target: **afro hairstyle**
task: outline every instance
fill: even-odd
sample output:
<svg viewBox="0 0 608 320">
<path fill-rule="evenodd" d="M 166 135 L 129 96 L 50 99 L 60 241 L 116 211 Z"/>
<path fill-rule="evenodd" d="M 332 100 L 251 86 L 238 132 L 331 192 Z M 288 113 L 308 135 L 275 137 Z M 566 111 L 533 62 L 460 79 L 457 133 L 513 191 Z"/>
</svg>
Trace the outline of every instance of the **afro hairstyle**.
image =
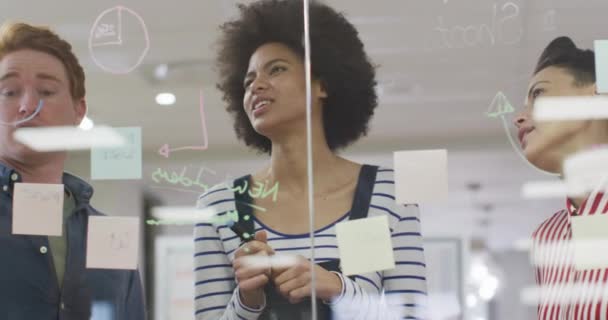
<svg viewBox="0 0 608 320">
<path fill-rule="evenodd" d="M 347 146 L 367 134 L 369 121 L 377 105 L 375 69 L 365 51 L 356 29 L 344 16 L 328 6 L 317 1 L 311 1 L 309 9 L 311 53 L 311 70 L 313 78 L 321 81 L 328 96 L 323 102 L 323 126 L 329 148 L 333 151 Z M 262 0 L 246 5 L 242 4 L 238 6 L 240 14 L 236 19 L 220 25 L 221 37 L 218 42 L 216 65 L 219 76 L 218 88 L 222 93 L 227 111 L 232 115 L 236 134 L 246 145 L 264 153 L 271 153 L 271 141 L 254 130 L 243 108 L 243 99 L 245 92 L 243 82 L 251 56 L 262 45 L 274 42 L 284 44 L 303 59 L 304 55 L 304 21 L 302 0 Z"/>
</svg>

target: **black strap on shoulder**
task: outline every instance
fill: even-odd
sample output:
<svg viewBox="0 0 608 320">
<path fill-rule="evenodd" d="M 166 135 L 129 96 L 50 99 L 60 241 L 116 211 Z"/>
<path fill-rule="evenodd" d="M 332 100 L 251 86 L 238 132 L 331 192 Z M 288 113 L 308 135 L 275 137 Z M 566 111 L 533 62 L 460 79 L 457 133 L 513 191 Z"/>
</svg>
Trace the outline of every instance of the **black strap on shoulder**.
<svg viewBox="0 0 608 320">
<path fill-rule="evenodd" d="M 232 190 L 234 190 L 235 201 L 236 209 L 238 213 L 238 221 L 233 224 L 231 228 L 239 237 L 242 242 L 250 241 L 253 237 L 254 233 L 253 208 L 250 206 L 252 199 L 248 191 L 249 190 L 250 174 L 237 179 L 234 181 Z"/>
<path fill-rule="evenodd" d="M 372 194 L 375 183 L 378 166 L 363 165 L 360 174 L 356 188 L 351 209 L 349 220 L 353 220 L 366 218 L 368 214 L 369 206 L 371 202 Z"/>
<path fill-rule="evenodd" d="M 250 181 L 250 175 L 246 175 L 235 180 L 233 189 L 236 203 L 236 209 L 238 213 L 238 220 L 231 228 L 240 238 L 244 242 L 252 240 L 254 232 L 253 209 L 251 206 L 252 199 L 248 192 Z M 362 219 L 367 217 L 377 172 L 379 166 L 363 165 L 360 173 L 351 207 L 350 220 Z"/>
</svg>

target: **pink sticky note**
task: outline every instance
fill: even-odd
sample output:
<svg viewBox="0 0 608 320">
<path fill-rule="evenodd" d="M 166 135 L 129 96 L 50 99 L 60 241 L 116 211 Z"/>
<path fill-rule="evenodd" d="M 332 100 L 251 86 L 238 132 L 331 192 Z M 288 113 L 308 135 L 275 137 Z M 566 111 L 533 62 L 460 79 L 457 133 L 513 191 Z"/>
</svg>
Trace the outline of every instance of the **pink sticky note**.
<svg viewBox="0 0 608 320">
<path fill-rule="evenodd" d="M 26 235 L 39 235 L 62 236 L 63 219 L 64 185 L 60 184 L 15 183 L 14 187 L 13 206 L 12 233 Z"/>
<path fill-rule="evenodd" d="M 90 216 L 88 224 L 87 249 L 86 267 L 98 269 L 136 269 L 138 260 L 139 236 L 139 218 L 135 217 L 120 217 Z"/>
</svg>

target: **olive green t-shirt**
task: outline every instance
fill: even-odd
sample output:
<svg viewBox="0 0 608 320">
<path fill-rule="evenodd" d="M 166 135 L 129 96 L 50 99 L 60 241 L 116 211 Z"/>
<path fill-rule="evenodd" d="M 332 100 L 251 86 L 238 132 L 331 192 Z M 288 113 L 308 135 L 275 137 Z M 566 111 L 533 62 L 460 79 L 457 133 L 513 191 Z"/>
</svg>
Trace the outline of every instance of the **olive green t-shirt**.
<svg viewBox="0 0 608 320">
<path fill-rule="evenodd" d="M 58 282 L 60 289 L 62 288 L 63 279 L 64 277 L 67 254 L 67 238 L 66 221 L 73 212 L 75 207 L 75 200 L 67 188 L 64 196 L 63 215 L 63 231 L 61 236 L 49 236 L 48 238 Z"/>
</svg>

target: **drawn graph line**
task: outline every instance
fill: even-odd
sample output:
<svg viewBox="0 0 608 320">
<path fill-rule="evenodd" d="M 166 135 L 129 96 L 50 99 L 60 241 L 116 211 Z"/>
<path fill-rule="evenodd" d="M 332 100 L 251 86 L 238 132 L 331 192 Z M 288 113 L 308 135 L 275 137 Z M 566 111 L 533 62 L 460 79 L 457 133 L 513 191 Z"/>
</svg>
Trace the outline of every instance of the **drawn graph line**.
<svg viewBox="0 0 608 320">
<path fill-rule="evenodd" d="M 515 110 L 509 102 L 503 92 L 498 92 L 491 103 L 489 108 L 486 114 L 487 117 L 494 118 L 508 114 L 513 113 Z"/>
<path fill-rule="evenodd" d="M 486 116 L 490 118 L 500 118 L 506 135 L 509 141 L 512 148 L 515 152 L 522 160 L 522 161 L 535 170 L 547 175 L 557 176 L 557 174 L 546 171 L 539 168 L 530 163 L 522 152 L 513 138 L 510 133 L 508 121 L 505 117 L 506 115 L 511 114 L 515 112 L 515 110 L 504 94 L 503 92 L 499 91 L 495 97 L 490 105 L 489 109 L 485 113 Z"/>
<path fill-rule="evenodd" d="M 108 9 L 101 13 L 93 25 L 93 30 L 95 30 L 95 39 L 102 37 L 115 36 L 117 39 L 114 41 L 110 41 L 98 43 L 93 43 L 92 46 L 97 47 L 113 45 L 123 45 L 122 36 L 122 7 L 118 6 L 118 7 Z M 116 9 L 117 13 L 117 26 L 116 30 L 113 30 L 114 25 L 108 24 L 102 24 L 98 26 L 99 21 L 107 14 Z"/>
<path fill-rule="evenodd" d="M 188 150 L 196 150 L 203 151 L 208 149 L 208 133 L 206 123 L 206 119 L 204 105 L 204 96 L 202 88 L 199 94 L 199 109 L 201 124 L 203 139 L 203 144 L 198 146 L 187 146 L 172 148 L 170 148 L 169 144 L 164 144 L 158 151 L 161 156 L 168 158 L 172 152 Z"/>
<path fill-rule="evenodd" d="M 105 10 L 97 17 L 91 29 L 90 33 L 88 46 L 91 57 L 95 64 L 104 71 L 115 74 L 125 74 L 129 73 L 138 67 L 143 61 L 150 47 L 150 40 L 147 28 L 144 19 L 136 12 L 131 9 L 120 5 Z M 109 67 L 103 64 L 95 55 L 94 48 L 108 46 L 118 46 L 123 45 L 123 25 L 122 21 L 123 17 L 123 11 L 127 12 L 137 19 L 142 28 L 145 42 L 145 47 L 135 63 L 130 67 L 123 69 L 118 69 Z M 118 18 L 116 31 L 114 29 L 112 24 L 99 24 L 103 17 L 115 10 Z M 96 43 L 95 40 L 103 36 L 110 36 L 115 34 L 116 40 Z"/>
</svg>

